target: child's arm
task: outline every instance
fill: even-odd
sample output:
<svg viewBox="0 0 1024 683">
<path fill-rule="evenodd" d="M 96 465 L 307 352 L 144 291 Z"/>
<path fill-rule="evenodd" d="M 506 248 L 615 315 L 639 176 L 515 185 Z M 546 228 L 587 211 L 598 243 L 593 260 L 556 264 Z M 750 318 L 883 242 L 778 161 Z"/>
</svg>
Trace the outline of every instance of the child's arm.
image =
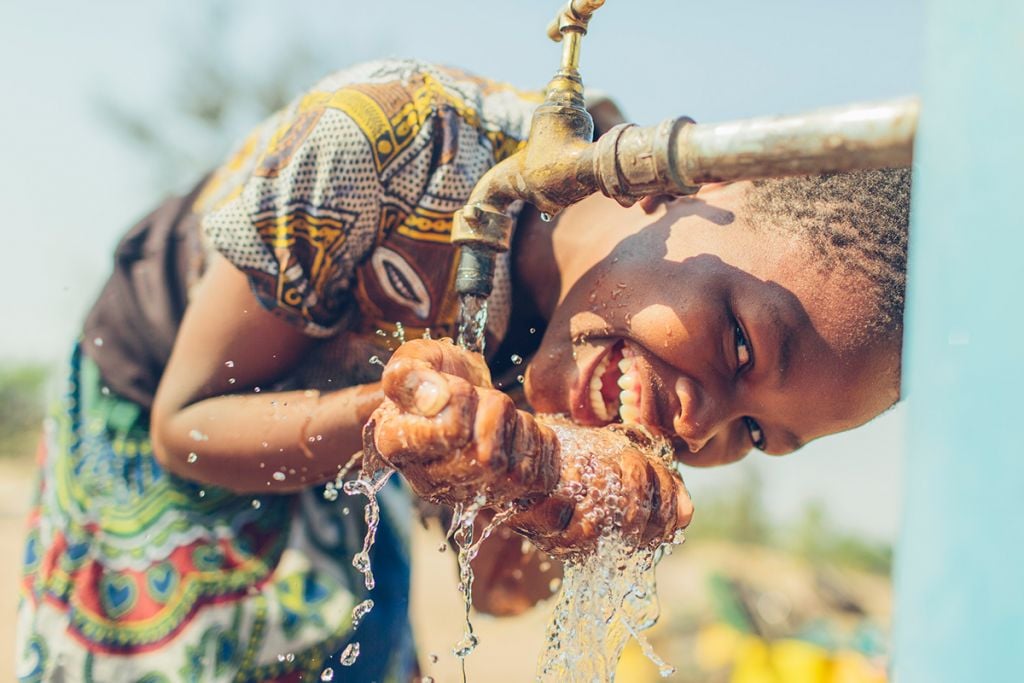
<svg viewBox="0 0 1024 683">
<path fill-rule="evenodd" d="M 245 275 L 224 259 L 216 255 L 192 298 L 156 396 L 151 418 L 154 453 L 163 467 L 180 476 L 241 492 L 274 493 L 293 491 L 333 477 L 351 455 L 361 450 L 361 428 L 383 397 L 377 384 L 356 386 L 325 394 L 300 391 L 282 392 L 254 391 L 287 374 L 314 342 L 298 328 L 266 311 L 255 299 Z"/>
</svg>

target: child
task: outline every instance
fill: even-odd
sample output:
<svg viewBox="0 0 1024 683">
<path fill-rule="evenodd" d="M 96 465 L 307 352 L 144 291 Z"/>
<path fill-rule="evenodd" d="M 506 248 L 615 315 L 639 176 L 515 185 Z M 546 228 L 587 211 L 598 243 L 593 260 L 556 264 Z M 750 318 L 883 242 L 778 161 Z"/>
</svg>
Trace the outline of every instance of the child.
<svg viewBox="0 0 1024 683">
<path fill-rule="evenodd" d="M 456 253 L 448 242 L 450 220 L 482 173 L 524 141 L 535 99 L 455 70 L 402 61 L 367 64 L 333 75 L 255 131 L 232 158 L 185 198 L 164 205 L 130 232 L 117 249 L 114 274 L 90 314 L 73 358 L 67 398 L 45 441 L 38 505 L 31 518 L 19 629 L 18 674 L 31 680 L 265 680 L 311 678 L 330 666 L 337 680 L 406 680 L 416 670 L 407 616 L 409 500 L 397 479 L 381 493 L 381 523 L 372 558 L 377 587 L 368 592 L 351 562 L 366 528 L 330 483 L 362 445 L 362 428 L 383 402 L 379 366 L 400 337 L 453 336 L 458 304 L 450 292 Z M 510 356 L 529 356 L 525 392 L 537 412 L 562 412 L 585 426 L 632 420 L 672 436 L 684 461 L 703 466 L 736 460 L 753 446 L 775 454 L 868 420 L 896 400 L 907 185 L 904 173 L 875 173 L 788 182 L 721 186 L 647 214 L 595 197 L 565 211 L 556 225 L 523 210 L 511 256 L 500 261 L 487 330 L 492 368 L 523 372 Z M 527 451 L 554 464 L 550 436 L 491 389 L 483 363 L 443 342 L 403 346 L 388 376 L 389 401 L 376 416 L 375 445 L 393 461 L 407 454 L 387 443 L 411 419 L 428 451 L 447 425 L 459 432 L 458 452 L 437 468 L 409 469 L 410 483 L 424 494 L 439 488 L 439 478 L 488 453 L 521 464 Z M 497 538 L 480 560 L 491 564 L 477 582 L 478 606 L 512 613 L 547 595 L 548 581 L 519 540 Z M 676 479 L 656 470 L 629 479 L 646 514 L 634 518 L 645 538 L 661 537 L 689 520 L 689 498 Z M 586 536 L 562 500 L 542 497 L 517 525 L 556 549 Z M 515 495 L 573 475 L 550 465 L 522 468 L 508 482 Z M 356 641 L 362 653 L 350 668 L 339 667 L 338 653 Z M 355 629 L 351 609 L 368 598 L 375 604 Z M 482 446 L 486 434 L 508 433 L 514 421 L 518 438 Z M 483 479 L 466 476 L 467 490 L 499 484 L 492 471 Z M 636 472 L 639 459 L 623 456 L 621 472 Z M 807 226 L 835 225 L 817 239 Z"/>
</svg>

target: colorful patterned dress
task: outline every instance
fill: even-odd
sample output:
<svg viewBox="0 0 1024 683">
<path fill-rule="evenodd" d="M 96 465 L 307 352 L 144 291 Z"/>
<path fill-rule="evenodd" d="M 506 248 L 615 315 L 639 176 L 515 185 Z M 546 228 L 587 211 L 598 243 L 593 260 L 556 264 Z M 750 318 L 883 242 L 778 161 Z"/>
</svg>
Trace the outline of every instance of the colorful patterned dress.
<svg viewBox="0 0 1024 683">
<path fill-rule="evenodd" d="M 350 561 L 364 539 L 363 499 L 338 497 L 322 485 L 293 495 L 242 495 L 184 480 L 162 470 L 153 457 L 148 431 L 148 404 L 188 296 L 184 285 L 165 315 L 156 315 L 152 306 L 110 307 L 93 314 L 71 360 L 63 399 L 48 423 L 40 459 L 40 482 L 25 553 L 16 666 L 21 681 L 231 681 L 316 680 L 330 667 L 335 681 L 408 681 L 416 665 L 408 617 L 407 494 L 396 480 L 382 492 L 382 521 L 372 560 L 378 586 L 368 592 Z M 321 341 L 281 387 L 329 390 L 377 379 L 380 368 L 367 361 L 375 354 L 384 358 L 398 335 L 453 335 L 457 304 L 451 295 L 456 254 L 448 242 L 452 213 L 464 203 L 479 176 L 525 140 L 536 99 L 458 71 L 401 60 L 366 64 L 332 75 L 256 130 L 225 165 L 203 182 L 191 210 L 175 209 L 167 223 L 174 238 L 154 252 L 150 244 L 160 221 L 139 225 L 119 247 L 116 265 L 131 296 L 150 296 L 153 262 L 200 264 L 214 248 L 246 273 L 260 302 Z M 509 264 L 500 263 L 488 336 L 500 340 L 508 323 Z M 368 597 L 376 604 L 355 630 L 351 609 Z M 352 666 L 341 666 L 338 653 L 358 641 L 361 654 Z"/>
</svg>

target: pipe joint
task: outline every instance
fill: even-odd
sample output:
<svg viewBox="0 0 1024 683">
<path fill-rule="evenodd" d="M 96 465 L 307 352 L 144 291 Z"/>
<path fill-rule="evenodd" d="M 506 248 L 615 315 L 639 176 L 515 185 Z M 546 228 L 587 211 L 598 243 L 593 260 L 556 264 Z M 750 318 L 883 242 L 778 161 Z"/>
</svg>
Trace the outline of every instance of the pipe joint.
<svg viewBox="0 0 1024 683">
<path fill-rule="evenodd" d="M 642 127 L 627 123 L 616 126 L 610 130 L 597 141 L 594 157 L 594 174 L 601 192 L 624 206 L 630 206 L 643 197 L 654 194 L 666 194 L 683 195 L 695 193 L 700 187 L 685 183 L 678 174 L 674 157 L 674 141 L 685 127 L 695 123 L 688 116 L 666 120 L 656 126 Z"/>
</svg>

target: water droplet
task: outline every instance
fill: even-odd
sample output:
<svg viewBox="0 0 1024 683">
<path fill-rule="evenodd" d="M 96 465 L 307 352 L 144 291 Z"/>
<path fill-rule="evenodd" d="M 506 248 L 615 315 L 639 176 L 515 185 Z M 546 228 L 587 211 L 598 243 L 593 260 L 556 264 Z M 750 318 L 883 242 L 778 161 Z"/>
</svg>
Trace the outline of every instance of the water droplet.
<svg viewBox="0 0 1024 683">
<path fill-rule="evenodd" d="M 523 383 L 525 382 L 525 378 L 524 375 L 521 374 L 516 377 L 517 381 L 522 384 Z"/>
<path fill-rule="evenodd" d="M 369 363 L 372 365 L 378 365 L 381 367 L 385 366 L 384 362 L 376 355 L 372 355 L 369 359 Z"/>
<path fill-rule="evenodd" d="M 257 499 L 253 499 L 251 504 L 254 509 L 260 509 L 261 507 L 261 501 Z"/>
<path fill-rule="evenodd" d="M 350 514 L 350 508 L 346 506 L 344 507 L 343 507 L 341 511 L 343 515 L 347 515 L 346 516 Z"/>
<path fill-rule="evenodd" d="M 385 337 L 387 336 L 386 332 L 382 329 L 377 328 L 375 332 L 377 336 Z"/>
<path fill-rule="evenodd" d="M 529 333 L 531 334 L 535 334 L 537 331 L 538 330 L 534 327 L 530 327 L 529 329 Z"/>
<path fill-rule="evenodd" d="M 261 388 L 259 386 L 255 386 L 253 390 L 254 390 L 255 393 L 259 393 L 261 392 Z"/>
<path fill-rule="evenodd" d="M 284 481 L 286 478 L 285 472 L 277 471 L 272 474 L 272 478 L 277 481 Z"/>
<path fill-rule="evenodd" d="M 549 582 L 549 590 L 553 593 L 559 590 L 563 581 L 557 577 Z"/>
<path fill-rule="evenodd" d="M 437 549 L 440 553 L 446 552 L 447 548 L 447 544 L 445 543 L 440 543 Z"/>
<path fill-rule="evenodd" d="M 283 654 L 278 654 L 277 656 L 277 660 L 280 662 L 284 662 L 285 660 L 285 655 Z"/>
<path fill-rule="evenodd" d="M 431 663 L 437 663 L 439 660 L 439 656 L 435 653 L 430 653 L 429 656 Z"/>
<path fill-rule="evenodd" d="M 474 633 L 465 633 L 463 639 L 458 642 L 453 650 L 453 654 L 459 659 L 463 659 L 474 651 L 478 644 L 478 640 Z"/>
<path fill-rule="evenodd" d="M 428 675 L 421 678 L 421 683 L 434 683 L 434 678 Z"/>
<path fill-rule="evenodd" d="M 206 492 L 205 490 L 201 490 L 197 493 L 200 498 L 204 498 L 206 494 Z"/>
<path fill-rule="evenodd" d="M 324 499 L 332 502 L 337 500 L 339 495 L 338 490 L 332 482 L 327 482 L 324 489 L 323 494 Z"/>
<path fill-rule="evenodd" d="M 228 379 L 228 383 L 230 384 L 234 384 L 236 383 L 236 379 L 232 377 Z"/>
<path fill-rule="evenodd" d="M 540 219 L 544 222 L 550 222 L 552 219 L 552 217 L 549 213 L 545 212 L 541 212 L 540 215 Z"/>
<path fill-rule="evenodd" d="M 290 652 L 285 655 L 285 660 L 288 662 L 293 662 L 295 658 L 295 654 Z"/>
<path fill-rule="evenodd" d="M 523 362 L 523 358 L 520 355 L 516 354 L 512 354 L 510 358 L 511 362 L 515 365 L 519 365 Z"/>
<path fill-rule="evenodd" d="M 350 666 L 354 664 L 359 655 L 360 647 L 358 642 L 353 642 L 348 645 L 342 653 L 339 662 L 342 666 Z"/>
<path fill-rule="evenodd" d="M 104 340 L 100 337 L 95 337 L 93 341 L 94 345 L 98 347 L 102 347 L 104 342 Z"/>
<path fill-rule="evenodd" d="M 374 608 L 374 601 L 371 599 L 366 599 L 355 606 L 352 611 L 351 620 L 351 627 L 354 631 L 358 627 L 363 618 Z"/>
<path fill-rule="evenodd" d="M 234 361 L 230 360 L 229 360 L 225 362 L 225 366 L 229 368 L 233 368 L 235 364 L 234 365 Z"/>
<path fill-rule="evenodd" d="M 321 672 L 320 680 L 326 683 L 332 681 L 334 677 L 334 671 L 332 667 L 327 667 Z"/>
<path fill-rule="evenodd" d="M 207 441 L 209 437 L 203 433 L 196 429 L 192 429 L 189 434 L 192 439 L 196 441 Z"/>
<path fill-rule="evenodd" d="M 111 392 L 110 391 L 109 387 L 105 386 L 104 386 L 102 387 L 101 388 L 101 394 L 105 396 L 109 396 Z"/>
<path fill-rule="evenodd" d="M 191 464 L 191 463 L 195 463 L 198 459 L 198 454 L 194 452 L 190 452 L 187 458 L 187 462 Z"/>
</svg>

